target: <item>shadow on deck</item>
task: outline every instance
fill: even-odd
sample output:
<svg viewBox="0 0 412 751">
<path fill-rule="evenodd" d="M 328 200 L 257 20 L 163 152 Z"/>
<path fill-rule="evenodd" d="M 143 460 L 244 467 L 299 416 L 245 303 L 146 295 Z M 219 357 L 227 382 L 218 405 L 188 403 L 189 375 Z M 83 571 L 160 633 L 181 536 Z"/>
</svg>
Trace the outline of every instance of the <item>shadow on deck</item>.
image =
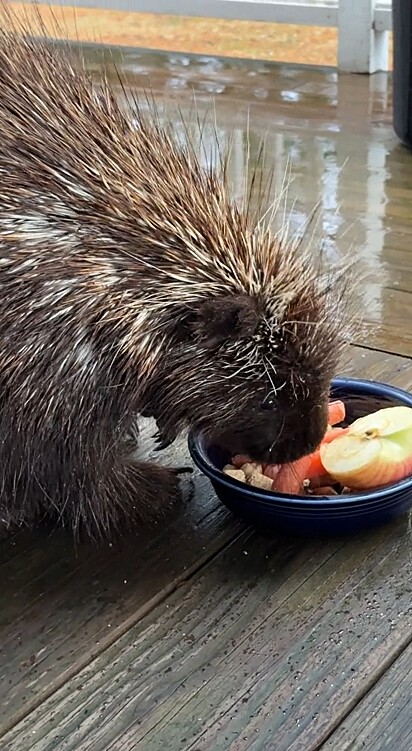
<svg viewBox="0 0 412 751">
<path fill-rule="evenodd" d="M 272 751 L 410 750 L 412 743 L 410 672 L 412 667 L 411 532 L 406 518 L 359 537 L 307 541 L 260 535 L 233 518 L 218 502 L 204 479 L 196 475 L 196 496 L 182 505 L 169 524 L 155 530 L 150 537 L 133 538 L 97 550 L 84 545 L 76 554 L 64 533 L 23 533 L 0 544 L 1 609 L 0 613 L 1 719 L 1 751 L 156 751 Z M 231 172 L 235 192 L 240 190 L 246 153 L 256 154 L 259 139 L 267 133 L 265 169 L 276 160 L 276 189 L 289 159 L 293 179 L 289 194 L 292 226 L 297 226 L 319 199 L 328 252 L 336 255 L 351 248 L 371 274 L 362 294 L 369 324 L 353 345 L 346 372 L 412 388 L 412 210 L 412 156 L 399 144 L 391 128 L 390 79 L 385 75 L 338 78 L 335 71 L 174 55 L 157 55 L 125 50 L 121 64 L 138 86 L 149 79 L 160 100 L 177 100 L 188 114 L 193 89 L 200 111 L 215 97 L 219 136 L 223 145 L 234 130 Z M 89 68 L 97 72 L 103 61 L 111 67 L 108 53 L 93 47 L 87 53 Z M 175 460 L 185 449 L 184 442 L 170 453 Z"/>
</svg>

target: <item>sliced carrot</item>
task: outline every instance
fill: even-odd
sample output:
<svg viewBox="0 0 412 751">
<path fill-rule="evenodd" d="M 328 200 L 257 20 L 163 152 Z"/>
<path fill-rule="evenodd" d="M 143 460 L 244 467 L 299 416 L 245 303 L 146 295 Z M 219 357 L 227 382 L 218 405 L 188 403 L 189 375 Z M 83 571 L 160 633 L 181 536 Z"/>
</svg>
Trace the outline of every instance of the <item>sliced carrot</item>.
<svg viewBox="0 0 412 751">
<path fill-rule="evenodd" d="M 329 424 L 333 426 L 341 422 L 345 419 L 346 412 L 344 403 L 340 399 L 329 403 L 328 412 L 328 420 Z"/>
<path fill-rule="evenodd" d="M 307 474 L 304 479 L 312 480 L 320 476 L 325 474 L 325 470 L 322 464 L 320 456 L 320 451 L 319 449 L 308 456 L 310 460 L 307 467 Z"/>
<path fill-rule="evenodd" d="M 311 460 L 308 466 L 308 473 L 306 479 L 312 480 L 318 477 L 325 475 L 325 470 L 322 464 L 320 456 L 320 448 L 311 454 L 310 453 Z M 327 430 L 321 443 L 322 446 L 325 443 L 329 443 L 338 437 L 345 434 L 350 428 L 342 428 L 338 427 Z"/>
<path fill-rule="evenodd" d="M 281 465 L 273 464 L 269 464 L 264 467 L 264 469 L 263 474 L 267 477 L 273 480 L 275 480 L 277 477 L 281 468 Z"/>
<path fill-rule="evenodd" d="M 273 484 L 272 488 L 274 491 L 291 494 L 300 494 L 302 491 L 302 486 L 303 482 L 307 477 L 308 468 L 312 460 L 312 456 L 310 455 L 290 463 L 282 465 Z"/>
</svg>

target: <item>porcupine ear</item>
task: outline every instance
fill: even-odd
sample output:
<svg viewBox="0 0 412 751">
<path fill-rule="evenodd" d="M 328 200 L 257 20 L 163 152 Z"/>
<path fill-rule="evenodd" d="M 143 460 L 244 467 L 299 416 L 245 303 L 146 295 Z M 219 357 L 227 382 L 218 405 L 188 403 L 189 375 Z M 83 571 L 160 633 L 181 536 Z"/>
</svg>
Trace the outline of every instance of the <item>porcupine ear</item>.
<svg viewBox="0 0 412 751">
<path fill-rule="evenodd" d="M 196 337 L 206 344 L 213 346 L 228 340 L 245 338 L 255 334 L 259 321 L 259 314 L 256 302 L 252 297 L 239 295 L 241 296 L 211 298 L 203 302 L 196 311 L 192 323 L 192 330 Z"/>
</svg>

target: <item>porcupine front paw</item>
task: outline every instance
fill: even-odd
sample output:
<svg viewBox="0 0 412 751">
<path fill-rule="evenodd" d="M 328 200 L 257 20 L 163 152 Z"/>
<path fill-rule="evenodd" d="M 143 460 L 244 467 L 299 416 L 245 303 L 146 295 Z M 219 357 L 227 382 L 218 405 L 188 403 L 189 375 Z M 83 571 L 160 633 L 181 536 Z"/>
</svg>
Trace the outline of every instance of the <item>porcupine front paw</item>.
<svg viewBox="0 0 412 751">
<path fill-rule="evenodd" d="M 121 536 L 125 532 L 151 528 L 157 522 L 168 515 L 181 498 L 179 476 L 186 468 L 165 467 L 154 463 L 140 461 L 122 460 L 118 458 L 110 467 L 107 462 L 100 464 L 94 474 L 71 475 L 72 484 L 66 483 L 66 497 L 63 508 L 59 515 L 60 520 L 71 525 L 75 534 L 85 535 L 96 541 L 106 538 Z M 50 514 L 55 516 L 54 506 Z M 73 484 L 73 478 L 78 481 Z"/>
<path fill-rule="evenodd" d="M 122 467 L 119 477 L 127 498 L 127 504 L 123 507 L 130 522 L 136 521 L 140 524 L 151 524 L 167 514 L 181 499 L 181 491 L 178 477 L 184 473 L 193 471 L 190 467 L 167 467 L 153 463 L 136 461 L 126 463 Z"/>
</svg>

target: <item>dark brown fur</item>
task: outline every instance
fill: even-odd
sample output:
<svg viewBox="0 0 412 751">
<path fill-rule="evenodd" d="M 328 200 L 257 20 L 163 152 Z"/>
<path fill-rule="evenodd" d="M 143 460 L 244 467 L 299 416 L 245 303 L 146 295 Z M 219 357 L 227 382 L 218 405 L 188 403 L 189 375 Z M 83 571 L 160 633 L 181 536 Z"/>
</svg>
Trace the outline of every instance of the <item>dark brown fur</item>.
<svg viewBox="0 0 412 751">
<path fill-rule="evenodd" d="M 133 126 L 106 82 L 98 94 L 78 62 L 72 62 L 69 47 L 62 50 L 4 32 L 0 36 L 0 311 L 0 518 L 8 528 L 30 523 L 43 514 L 95 536 L 157 516 L 179 496 L 175 470 L 129 459 L 124 440 L 136 413 L 155 417 L 163 446 L 189 425 L 197 425 L 255 457 L 285 462 L 313 450 L 325 428 L 328 390 L 345 338 L 342 326 L 343 288 L 331 292 L 333 277 L 322 278 L 318 248 L 306 252 L 283 237 L 273 237 L 268 229 L 230 201 L 224 174 L 201 168 L 193 149 L 180 147 L 167 126 L 162 127 L 154 111 L 146 117 L 135 102 L 140 127 Z"/>
</svg>

